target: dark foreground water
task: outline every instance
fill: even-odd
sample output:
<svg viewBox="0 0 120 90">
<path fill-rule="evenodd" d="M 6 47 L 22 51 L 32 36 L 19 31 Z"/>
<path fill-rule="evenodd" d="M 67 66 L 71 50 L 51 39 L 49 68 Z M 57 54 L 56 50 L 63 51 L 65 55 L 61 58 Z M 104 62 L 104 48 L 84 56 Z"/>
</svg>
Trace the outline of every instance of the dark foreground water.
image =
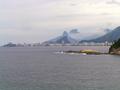
<svg viewBox="0 0 120 90">
<path fill-rule="evenodd" d="M 87 47 L 40 47 L 38 48 L 0 48 L 0 90 L 120 90 L 120 57 L 118 56 L 102 55 L 98 56 L 92 55 L 93 56 L 75 55 L 59 54 L 55 54 L 54 52 L 62 50 L 78 50 L 81 48 L 89 48 Z M 107 47 L 88 47 L 99 50 L 106 52 L 107 51 Z"/>
</svg>

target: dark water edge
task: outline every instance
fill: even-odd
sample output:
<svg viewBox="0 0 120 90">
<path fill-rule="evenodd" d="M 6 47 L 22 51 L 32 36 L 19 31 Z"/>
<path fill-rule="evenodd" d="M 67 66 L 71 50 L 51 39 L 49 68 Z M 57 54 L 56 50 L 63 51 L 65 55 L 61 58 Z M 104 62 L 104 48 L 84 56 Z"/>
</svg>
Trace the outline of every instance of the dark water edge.
<svg viewBox="0 0 120 90">
<path fill-rule="evenodd" d="M 65 50 L 72 50 L 87 49 L 85 48 L 99 50 L 104 52 L 108 52 L 107 51 L 109 47 L 72 47 L 68 46 L 70 47 L 45 47 L 25 48 L 0 48 L 0 90 L 120 90 L 120 58 L 119 56 L 109 55 L 98 55 L 100 56 L 92 55 L 93 56 L 85 55 L 87 56 L 81 55 L 77 55 L 59 54 L 53 53 L 55 52 Z"/>
</svg>

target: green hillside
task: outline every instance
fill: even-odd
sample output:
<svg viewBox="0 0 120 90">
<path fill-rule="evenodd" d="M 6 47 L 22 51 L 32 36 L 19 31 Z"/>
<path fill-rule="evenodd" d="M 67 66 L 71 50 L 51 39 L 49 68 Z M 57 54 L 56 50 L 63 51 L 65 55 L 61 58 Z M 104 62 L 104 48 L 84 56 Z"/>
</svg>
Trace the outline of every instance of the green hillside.
<svg viewBox="0 0 120 90">
<path fill-rule="evenodd" d="M 120 38 L 119 40 L 114 42 L 114 44 L 110 47 L 109 52 L 109 53 L 114 54 L 119 54 L 120 52 Z"/>
</svg>

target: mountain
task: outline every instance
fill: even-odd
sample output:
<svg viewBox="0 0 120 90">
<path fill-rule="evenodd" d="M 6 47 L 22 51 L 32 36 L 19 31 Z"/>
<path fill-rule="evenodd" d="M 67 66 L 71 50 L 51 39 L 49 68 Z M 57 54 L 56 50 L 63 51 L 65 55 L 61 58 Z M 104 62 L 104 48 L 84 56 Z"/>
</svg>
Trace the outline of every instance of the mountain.
<svg viewBox="0 0 120 90">
<path fill-rule="evenodd" d="M 97 42 L 101 43 L 102 42 L 107 42 L 105 41 L 110 42 L 112 42 L 117 41 L 120 37 L 120 26 L 118 27 L 104 35 L 95 39 L 88 40 L 84 40 L 80 41 L 80 43 L 85 42 Z"/>
<path fill-rule="evenodd" d="M 76 42 L 76 40 L 71 37 L 65 30 L 62 35 L 55 38 L 51 40 L 45 42 L 42 44 L 72 44 Z"/>
<path fill-rule="evenodd" d="M 17 45 L 10 42 L 10 43 L 3 45 L 3 47 L 16 47 Z"/>
</svg>

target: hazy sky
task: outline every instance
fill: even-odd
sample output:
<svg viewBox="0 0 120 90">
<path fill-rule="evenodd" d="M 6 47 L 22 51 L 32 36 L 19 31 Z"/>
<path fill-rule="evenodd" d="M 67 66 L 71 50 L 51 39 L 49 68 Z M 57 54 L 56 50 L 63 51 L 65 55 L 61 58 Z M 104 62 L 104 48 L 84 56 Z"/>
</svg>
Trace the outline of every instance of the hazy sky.
<svg viewBox="0 0 120 90">
<path fill-rule="evenodd" d="M 113 28 L 117 26 L 119 26 L 120 20 L 120 1 L 118 0 L 0 0 L 0 42 L 3 43 L 10 42 L 8 41 L 15 42 L 41 42 L 45 40 L 49 39 L 61 34 L 64 30 L 68 31 L 75 28 L 78 28 L 81 33 L 94 33 L 99 32 L 97 33 L 102 33 L 104 28 Z"/>
</svg>

